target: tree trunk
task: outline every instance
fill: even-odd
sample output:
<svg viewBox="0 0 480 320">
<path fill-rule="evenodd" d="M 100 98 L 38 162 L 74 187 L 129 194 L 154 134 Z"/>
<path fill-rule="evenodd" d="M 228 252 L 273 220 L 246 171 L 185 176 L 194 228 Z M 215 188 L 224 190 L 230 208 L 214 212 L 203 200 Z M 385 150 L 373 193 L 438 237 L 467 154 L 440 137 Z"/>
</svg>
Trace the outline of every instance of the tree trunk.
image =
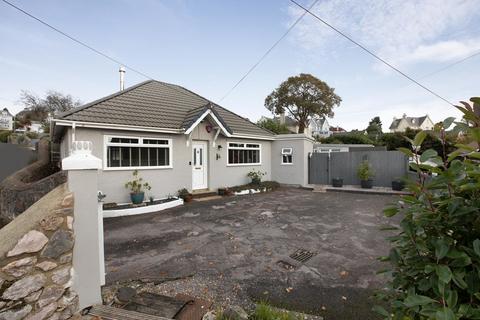
<svg viewBox="0 0 480 320">
<path fill-rule="evenodd" d="M 299 133 L 304 133 L 305 129 L 305 123 L 304 125 L 303 121 L 300 121 L 298 124 L 299 127 L 298 132 Z"/>
</svg>

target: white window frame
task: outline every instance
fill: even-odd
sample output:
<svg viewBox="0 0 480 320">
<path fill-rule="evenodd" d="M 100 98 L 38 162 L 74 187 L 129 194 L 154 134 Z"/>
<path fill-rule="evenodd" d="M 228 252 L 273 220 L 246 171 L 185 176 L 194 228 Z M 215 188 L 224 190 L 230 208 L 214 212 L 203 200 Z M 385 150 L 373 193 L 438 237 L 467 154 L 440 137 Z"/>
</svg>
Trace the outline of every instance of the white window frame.
<svg viewBox="0 0 480 320">
<path fill-rule="evenodd" d="M 293 148 L 291 147 L 286 147 L 281 149 L 281 165 L 293 165 Z M 290 155 L 292 160 L 291 162 L 284 162 L 284 155 Z"/>
<path fill-rule="evenodd" d="M 106 171 L 146 170 L 159 169 L 169 169 L 173 168 L 173 142 L 171 138 L 142 136 L 134 136 L 112 135 L 104 135 L 104 145 L 103 166 L 103 170 Z M 169 166 L 156 166 L 116 167 L 108 167 L 108 158 L 107 160 L 109 146 L 126 147 L 130 147 L 165 148 L 169 148 Z M 109 142 L 109 138 L 115 138 L 138 139 L 139 143 L 135 144 L 131 143 L 113 143 Z M 142 139 L 163 140 L 168 141 L 168 144 L 144 144 Z"/>
<path fill-rule="evenodd" d="M 227 166 L 232 166 L 230 167 L 239 166 L 258 166 L 262 165 L 262 144 L 257 142 L 247 142 L 231 141 L 227 141 Z M 229 154 L 230 154 L 229 150 L 258 150 L 259 152 L 259 158 L 257 163 L 236 163 L 230 164 L 229 161 Z M 230 144 L 242 144 L 245 146 L 243 147 L 230 147 Z M 256 148 L 246 147 L 247 144 L 255 144 L 259 146 L 260 147 Z"/>
</svg>

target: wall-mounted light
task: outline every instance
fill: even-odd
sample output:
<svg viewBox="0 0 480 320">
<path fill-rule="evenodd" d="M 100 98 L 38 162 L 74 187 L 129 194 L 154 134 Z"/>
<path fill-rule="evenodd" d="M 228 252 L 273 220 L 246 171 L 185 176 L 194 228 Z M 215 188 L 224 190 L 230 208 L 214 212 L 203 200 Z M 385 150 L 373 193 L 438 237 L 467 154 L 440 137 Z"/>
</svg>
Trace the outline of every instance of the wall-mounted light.
<svg viewBox="0 0 480 320">
<path fill-rule="evenodd" d="M 223 149 L 222 148 L 221 144 L 220 146 L 219 144 L 217 148 L 219 149 L 217 150 L 219 150 Z"/>
<path fill-rule="evenodd" d="M 221 155 L 217 153 L 216 156 L 216 160 L 219 160 L 221 157 Z"/>
</svg>

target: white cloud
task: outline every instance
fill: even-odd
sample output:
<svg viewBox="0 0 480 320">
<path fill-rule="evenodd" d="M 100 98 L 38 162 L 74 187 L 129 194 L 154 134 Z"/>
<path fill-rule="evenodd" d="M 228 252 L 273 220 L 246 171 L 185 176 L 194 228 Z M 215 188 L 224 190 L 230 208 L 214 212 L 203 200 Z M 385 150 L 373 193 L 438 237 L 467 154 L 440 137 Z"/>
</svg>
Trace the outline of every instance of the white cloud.
<svg viewBox="0 0 480 320">
<path fill-rule="evenodd" d="M 314 13 L 395 64 L 408 64 L 420 61 L 449 61 L 467 55 L 480 47 L 479 38 L 474 38 L 475 33 L 464 35 L 463 40 L 448 40 L 454 32 L 464 31 L 480 13 L 477 0 L 447 0 L 443 1 L 433 0 L 366 0 L 362 1 L 350 0 L 326 0 L 318 3 L 313 9 Z M 294 31 L 294 40 L 305 49 L 328 52 L 345 43 L 346 40 L 312 17 L 307 15 Z M 291 20 L 296 19 L 303 10 L 292 4 L 289 8 L 289 13 Z"/>
<path fill-rule="evenodd" d="M 402 62 L 408 63 L 422 61 L 426 61 L 445 62 L 460 59 L 480 50 L 480 39 L 468 39 L 470 40 L 458 41 L 442 41 L 429 45 L 420 45 L 409 55 L 404 58 Z"/>
</svg>

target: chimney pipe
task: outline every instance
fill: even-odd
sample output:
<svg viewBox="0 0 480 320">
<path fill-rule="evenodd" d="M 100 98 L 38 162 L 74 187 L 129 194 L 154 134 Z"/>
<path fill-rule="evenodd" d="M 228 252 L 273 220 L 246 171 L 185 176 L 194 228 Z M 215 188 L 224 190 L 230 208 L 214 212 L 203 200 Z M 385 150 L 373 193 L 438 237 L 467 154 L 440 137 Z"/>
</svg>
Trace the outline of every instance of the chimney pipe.
<svg viewBox="0 0 480 320">
<path fill-rule="evenodd" d="M 122 65 L 119 69 L 120 77 L 120 91 L 123 91 L 124 90 L 125 76 L 125 72 L 126 72 L 124 67 Z"/>
</svg>

